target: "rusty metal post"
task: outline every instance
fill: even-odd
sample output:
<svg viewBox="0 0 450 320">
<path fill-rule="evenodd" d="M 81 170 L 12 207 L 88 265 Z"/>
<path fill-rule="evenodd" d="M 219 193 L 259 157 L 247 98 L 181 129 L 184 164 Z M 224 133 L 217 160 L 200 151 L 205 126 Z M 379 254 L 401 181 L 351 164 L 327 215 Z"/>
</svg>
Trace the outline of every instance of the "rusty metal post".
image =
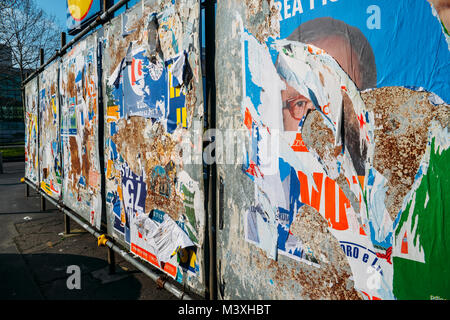
<svg viewBox="0 0 450 320">
<path fill-rule="evenodd" d="M 109 274 L 115 274 L 115 263 L 116 265 L 115 258 L 115 253 L 112 248 L 108 247 L 108 260 L 109 270 Z"/>
<path fill-rule="evenodd" d="M 208 128 L 216 128 L 216 100 L 215 65 L 215 8 L 216 0 L 208 0 L 204 2 L 205 14 L 205 21 L 204 25 L 205 33 L 205 56 L 206 82 L 208 122 Z M 208 212 L 207 216 L 208 234 L 208 242 L 209 246 L 208 259 L 209 268 L 207 269 L 208 275 L 208 282 L 209 300 L 217 300 L 217 284 L 216 255 L 216 192 L 217 182 L 216 163 L 214 163 L 207 167 L 208 177 Z"/>
<path fill-rule="evenodd" d="M 46 211 L 46 202 L 45 198 L 41 193 L 40 200 L 40 211 Z M 44 65 L 44 59 L 45 55 L 44 50 L 43 48 L 40 48 L 40 64 L 41 66 Z M 38 111 L 38 116 L 39 114 L 39 109 Z M 40 148 L 39 144 L 38 147 L 39 148 Z"/>
</svg>

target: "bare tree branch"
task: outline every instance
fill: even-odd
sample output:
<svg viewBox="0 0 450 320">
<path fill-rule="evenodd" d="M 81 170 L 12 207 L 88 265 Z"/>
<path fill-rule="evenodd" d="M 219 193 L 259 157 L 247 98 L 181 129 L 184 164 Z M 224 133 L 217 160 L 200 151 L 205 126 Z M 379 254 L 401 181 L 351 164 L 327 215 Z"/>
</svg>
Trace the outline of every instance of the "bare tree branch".
<svg viewBox="0 0 450 320">
<path fill-rule="evenodd" d="M 4 9 L 10 8 L 10 7 L 14 6 L 17 1 L 15 0 L 2 0 L 0 3 L 0 11 Z"/>
<path fill-rule="evenodd" d="M 0 45 L 5 45 L 10 48 L 12 61 L 4 61 L 11 58 L 6 55 L 0 55 L 0 64 L 5 68 L 9 64 L 18 69 L 22 80 L 24 80 L 26 71 L 38 68 L 39 62 L 39 49 L 43 47 L 46 59 L 55 53 L 59 46 L 59 37 L 61 30 L 54 16 L 47 15 L 42 9 L 38 8 L 33 0 L 0 0 Z M 0 73 L 2 71 L 0 66 Z"/>
</svg>

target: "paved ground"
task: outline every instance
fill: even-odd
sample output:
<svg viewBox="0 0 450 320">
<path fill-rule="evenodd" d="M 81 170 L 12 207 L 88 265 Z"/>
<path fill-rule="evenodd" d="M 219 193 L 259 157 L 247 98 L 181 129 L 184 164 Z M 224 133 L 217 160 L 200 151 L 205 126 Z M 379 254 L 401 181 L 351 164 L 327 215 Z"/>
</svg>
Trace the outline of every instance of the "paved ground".
<svg viewBox="0 0 450 320">
<path fill-rule="evenodd" d="M 70 234 L 64 234 L 64 216 L 54 207 L 47 202 L 48 211 L 40 212 L 40 198 L 32 189 L 29 197 L 25 197 L 25 185 L 19 182 L 24 173 L 24 163 L 4 163 L 4 174 L 0 174 L 0 300 L 22 299 L 67 300 L 75 299 L 128 300 L 176 300 L 177 298 L 165 290 L 158 289 L 156 283 L 116 254 L 116 276 L 108 275 L 107 248 L 97 246 L 97 239 L 72 221 Z M 81 271 L 81 289 L 68 289 L 67 282 L 72 273 L 67 273 L 68 267 L 72 265 L 79 266 Z"/>
</svg>

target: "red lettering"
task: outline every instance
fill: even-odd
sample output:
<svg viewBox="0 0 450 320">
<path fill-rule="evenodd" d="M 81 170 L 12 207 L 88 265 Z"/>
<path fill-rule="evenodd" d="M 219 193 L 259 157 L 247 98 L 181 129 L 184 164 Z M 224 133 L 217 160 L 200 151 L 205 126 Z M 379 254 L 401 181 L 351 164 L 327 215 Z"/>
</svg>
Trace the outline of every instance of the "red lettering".
<svg viewBox="0 0 450 320">
<path fill-rule="evenodd" d="M 315 184 L 318 190 L 316 191 L 313 186 L 312 190 L 311 201 L 311 206 L 317 210 L 318 211 L 320 211 L 320 203 L 322 187 L 323 175 L 323 173 L 314 173 L 313 176 Z"/>
<path fill-rule="evenodd" d="M 308 152 L 308 150 L 302 138 L 301 133 L 297 133 L 296 136 L 296 138 L 292 146 L 290 147 L 296 152 Z"/>
<path fill-rule="evenodd" d="M 298 170 L 298 175 L 300 183 L 300 196 L 301 202 L 305 204 L 310 205 L 309 196 L 309 190 L 307 177 L 303 172 L 299 171 Z"/>
<path fill-rule="evenodd" d="M 334 227 L 336 221 L 335 204 L 335 181 L 331 180 L 330 178 L 326 177 L 325 180 L 325 218 L 328 222 L 329 227 L 335 228 Z"/>
<path fill-rule="evenodd" d="M 322 188 L 324 188 L 325 196 L 325 218 L 328 222 L 329 226 L 336 230 L 348 230 L 348 223 L 346 211 L 350 206 L 350 202 L 342 190 L 338 186 L 338 217 L 336 217 L 336 182 L 328 177 L 325 177 L 325 181 L 323 183 L 323 173 L 313 173 L 313 177 L 317 190 L 312 187 L 311 196 L 310 198 L 308 179 L 305 173 L 299 171 L 298 176 L 300 184 L 300 198 L 301 202 L 310 206 L 320 212 L 320 204 L 322 192 Z"/>
<path fill-rule="evenodd" d="M 333 225 L 334 229 L 339 230 L 347 230 L 348 228 L 348 222 L 347 220 L 346 209 L 351 207 L 350 202 L 341 189 L 339 187 L 339 222 L 337 222 Z"/>
</svg>

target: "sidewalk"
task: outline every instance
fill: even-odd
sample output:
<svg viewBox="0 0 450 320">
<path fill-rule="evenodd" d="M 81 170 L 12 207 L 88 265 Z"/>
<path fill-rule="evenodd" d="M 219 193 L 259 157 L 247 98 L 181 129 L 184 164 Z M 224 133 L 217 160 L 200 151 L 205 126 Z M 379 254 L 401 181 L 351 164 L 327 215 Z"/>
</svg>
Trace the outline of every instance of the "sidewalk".
<svg viewBox="0 0 450 320">
<path fill-rule="evenodd" d="M 30 190 L 30 197 L 25 197 L 25 186 L 20 181 L 24 174 L 24 163 L 20 162 L 4 163 L 4 174 L 0 174 L 0 300 L 28 299 L 39 300 L 84 300 L 88 299 L 115 300 L 176 300 L 177 298 L 165 290 L 158 289 L 156 283 L 116 254 L 116 275 L 108 275 L 107 248 L 97 246 L 97 239 L 71 220 L 71 234 L 64 235 L 64 216 L 53 206 L 47 202 L 47 211 L 40 213 L 40 198 L 34 190 Z M 74 265 L 81 269 L 81 289 L 68 289 L 67 282 L 72 273 L 67 273 L 68 267 Z"/>
</svg>

